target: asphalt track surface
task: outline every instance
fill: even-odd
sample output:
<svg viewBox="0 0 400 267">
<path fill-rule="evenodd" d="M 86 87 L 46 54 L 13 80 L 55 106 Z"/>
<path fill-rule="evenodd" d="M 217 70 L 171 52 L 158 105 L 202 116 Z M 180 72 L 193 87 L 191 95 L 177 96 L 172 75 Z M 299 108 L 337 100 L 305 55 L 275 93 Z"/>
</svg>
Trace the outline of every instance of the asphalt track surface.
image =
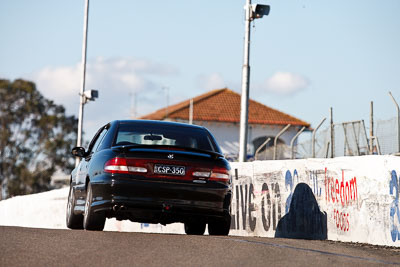
<svg viewBox="0 0 400 267">
<path fill-rule="evenodd" d="M 400 266 L 400 249 L 325 241 L 262 238 L 248 237 L 197 236 L 116 232 L 97 232 L 78 230 L 64 230 L 42 229 L 0 226 L 0 266 L 166 266 L 394 266 Z"/>
</svg>

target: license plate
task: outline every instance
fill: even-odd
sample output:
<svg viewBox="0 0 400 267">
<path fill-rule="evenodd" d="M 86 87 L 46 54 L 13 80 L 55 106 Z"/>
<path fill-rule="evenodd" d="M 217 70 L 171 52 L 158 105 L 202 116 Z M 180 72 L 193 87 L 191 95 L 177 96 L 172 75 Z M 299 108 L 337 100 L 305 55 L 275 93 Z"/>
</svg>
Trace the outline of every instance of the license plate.
<svg viewBox="0 0 400 267">
<path fill-rule="evenodd" d="M 184 166 L 166 165 L 162 165 L 156 164 L 154 167 L 154 173 L 158 174 L 175 175 L 184 176 L 185 174 L 185 168 Z"/>
</svg>

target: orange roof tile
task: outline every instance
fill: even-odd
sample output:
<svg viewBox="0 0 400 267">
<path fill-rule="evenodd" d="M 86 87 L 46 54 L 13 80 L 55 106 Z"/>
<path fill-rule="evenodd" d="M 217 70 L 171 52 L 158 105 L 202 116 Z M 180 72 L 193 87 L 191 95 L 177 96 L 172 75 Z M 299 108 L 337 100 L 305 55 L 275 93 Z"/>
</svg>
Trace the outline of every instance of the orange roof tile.
<svg viewBox="0 0 400 267">
<path fill-rule="evenodd" d="M 238 124 L 240 121 L 240 109 L 241 95 L 226 88 L 222 89 L 214 90 L 193 98 L 193 121 L 233 122 Z M 249 102 L 249 124 L 258 124 L 281 125 L 291 124 L 293 125 L 310 127 L 310 124 L 306 122 L 250 99 Z M 186 100 L 177 104 L 169 106 L 167 111 L 165 107 L 150 114 L 141 117 L 140 119 L 159 120 L 164 120 L 168 110 L 168 119 L 177 120 L 189 120 L 189 112 L 190 100 Z"/>
</svg>

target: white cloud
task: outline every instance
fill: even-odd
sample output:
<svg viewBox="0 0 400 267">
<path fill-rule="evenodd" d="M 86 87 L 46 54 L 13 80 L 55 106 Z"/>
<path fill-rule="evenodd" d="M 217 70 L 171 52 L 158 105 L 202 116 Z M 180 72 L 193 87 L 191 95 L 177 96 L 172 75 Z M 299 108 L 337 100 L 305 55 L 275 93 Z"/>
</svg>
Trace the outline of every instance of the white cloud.
<svg viewBox="0 0 400 267">
<path fill-rule="evenodd" d="M 111 69 L 116 73 L 121 72 L 125 72 L 143 74 L 171 75 L 177 73 L 177 69 L 169 65 L 158 64 L 146 59 L 128 58 L 108 58 L 98 57 L 88 64 L 93 68 L 93 70 L 100 72 Z"/>
<path fill-rule="evenodd" d="M 127 58 L 116 58 L 106 59 L 99 57 L 87 63 L 86 80 L 86 89 L 98 89 L 101 97 L 108 96 L 115 96 L 116 92 L 123 94 L 128 94 L 132 92 L 136 92 L 152 90 L 155 86 L 152 77 L 159 76 L 172 75 L 177 73 L 177 69 L 171 66 L 154 63 L 148 60 Z M 47 67 L 32 74 L 30 78 L 36 82 L 38 89 L 42 92 L 44 96 L 68 107 L 73 103 L 79 102 L 79 94 L 81 83 L 81 64 L 76 64 L 72 66 Z M 70 113 L 76 113 L 72 109 Z"/>
<path fill-rule="evenodd" d="M 260 87 L 264 90 L 273 93 L 284 95 L 289 95 L 305 89 L 309 87 L 310 83 L 308 79 L 298 74 L 287 72 L 275 72 L 272 76 L 265 80 L 263 84 Z"/>
<path fill-rule="evenodd" d="M 197 84 L 199 88 L 203 90 L 208 91 L 216 89 L 220 89 L 226 87 L 227 85 L 224 79 L 220 73 L 210 73 L 212 74 L 204 75 L 200 75 L 197 79 Z"/>
<path fill-rule="evenodd" d="M 156 63 L 146 59 L 124 58 L 105 58 L 99 57 L 95 59 L 88 61 L 86 75 L 86 90 L 95 89 L 99 91 L 99 98 L 93 103 L 91 102 L 85 105 L 85 114 L 84 118 L 87 127 L 98 127 L 107 122 L 116 119 L 128 119 L 130 115 L 131 103 L 131 96 L 133 92 L 143 92 L 156 94 L 157 89 L 161 88 L 157 81 L 166 76 L 176 75 L 179 71 L 173 66 Z M 68 114 L 73 114 L 77 116 L 79 105 L 79 94 L 81 83 L 81 64 L 76 64 L 71 66 L 51 67 L 47 67 L 32 74 L 30 78 L 35 82 L 39 91 L 47 98 L 54 100 L 56 104 L 61 104 L 65 107 Z M 137 112 L 142 115 L 159 107 L 157 101 L 148 102 L 138 104 L 141 109 Z M 90 138 L 96 129 L 87 129 L 85 126 L 87 135 L 86 138 Z"/>
<path fill-rule="evenodd" d="M 38 72 L 33 74 L 32 78 L 36 83 L 37 87 L 42 93 L 45 97 L 54 100 L 58 103 L 67 102 L 67 103 L 72 102 L 74 97 L 79 101 L 78 97 L 80 85 L 80 69 L 78 64 L 74 66 L 70 66 L 54 68 L 47 67 L 43 69 Z"/>
</svg>

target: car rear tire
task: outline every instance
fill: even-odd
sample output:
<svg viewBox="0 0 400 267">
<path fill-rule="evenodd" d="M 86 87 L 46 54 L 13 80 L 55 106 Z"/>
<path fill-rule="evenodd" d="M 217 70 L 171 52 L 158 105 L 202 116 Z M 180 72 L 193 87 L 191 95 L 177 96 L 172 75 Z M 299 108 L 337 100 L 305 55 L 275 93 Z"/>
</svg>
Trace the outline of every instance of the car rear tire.
<svg viewBox="0 0 400 267">
<path fill-rule="evenodd" d="M 205 222 L 189 221 L 191 222 L 186 222 L 184 223 L 185 233 L 188 235 L 203 235 L 205 231 L 206 225 L 206 223 Z"/>
<path fill-rule="evenodd" d="M 67 209 L 66 220 L 66 224 L 68 228 L 73 229 L 83 229 L 83 215 L 81 214 L 77 214 L 79 215 L 74 214 L 75 204 L 75 194 L 74 194 L 72 186 L 70 186 L 69 194 L 68 199 Z"/>
<path fill-rule="evenodd" d="M 89 182 L 87 189 L 87 193 L 85 205 L 85 209 L 83 219 L 83 225 L 85 230 L 89 230 L 102 231 L 104 228 L 106 217 L 104 212 L 99 212 L 95 213 L 93 210 L 92 205 L 93 200 L 92 187 L 90 183 Z"/>
<path fill-rule="evenodd" d="M 223 219 L 209 222 L 208 225 L 208 229 L 209 235 L 221 235 L 226 236 L 229 234 L 231 221 L 230 215 L 228 218 Z"/>
</svg>

